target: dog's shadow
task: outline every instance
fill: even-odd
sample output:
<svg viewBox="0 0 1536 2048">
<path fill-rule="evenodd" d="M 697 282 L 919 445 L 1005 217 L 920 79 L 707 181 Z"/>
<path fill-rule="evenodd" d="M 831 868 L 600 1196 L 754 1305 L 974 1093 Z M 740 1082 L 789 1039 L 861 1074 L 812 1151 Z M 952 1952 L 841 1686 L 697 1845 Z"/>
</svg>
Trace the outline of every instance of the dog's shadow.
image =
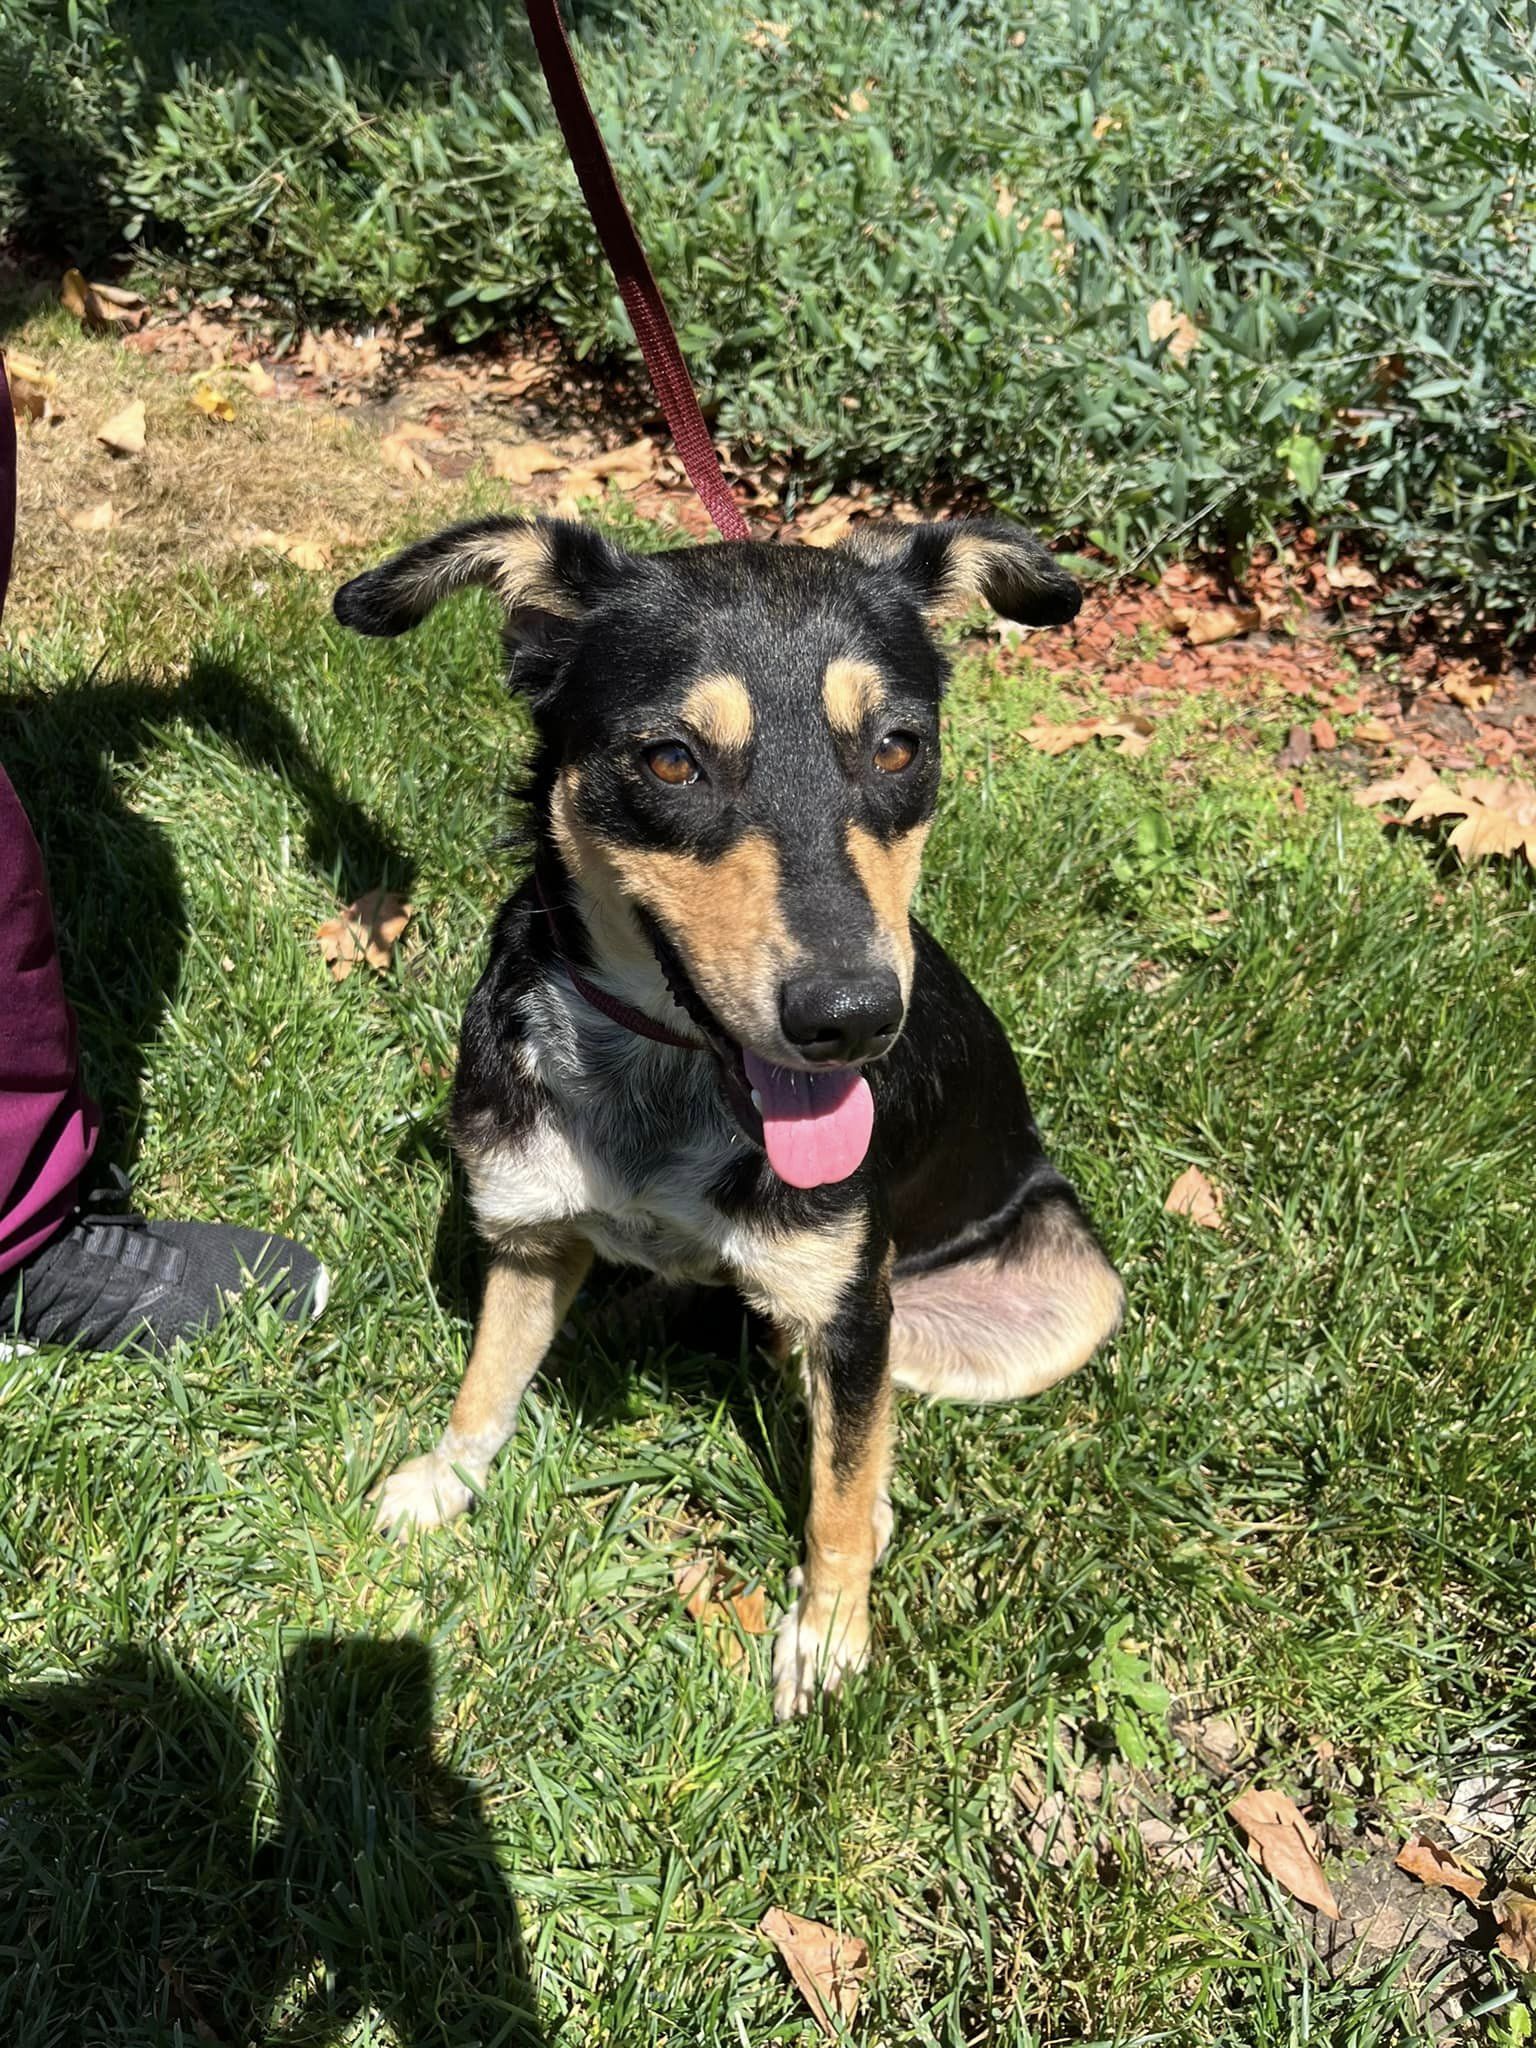
<svg viewBox="0 0 1536 2048">
<path fill-rule="evenodd" d="M 537 2048 L 543 2041 L 514 1897 L 500 1867 L 478 1791 L 433 1753 L 431 1655 L 420 1641 L 309 1637 L 284 1658 L 275 1750 L 263 1751 L 242 1704 L 159 1649 L 120 1648 L 77 1682 L 20 1688 L 0 1697 L 0 1948 L 8 1962 L 0 1988 L 0 2037 L 8 2042 L 155 2043 L 194 2039 L 225 2044 L 334 2041 L 366 2009 L 385 2019 L 404 2048 Z"/>
</svg>

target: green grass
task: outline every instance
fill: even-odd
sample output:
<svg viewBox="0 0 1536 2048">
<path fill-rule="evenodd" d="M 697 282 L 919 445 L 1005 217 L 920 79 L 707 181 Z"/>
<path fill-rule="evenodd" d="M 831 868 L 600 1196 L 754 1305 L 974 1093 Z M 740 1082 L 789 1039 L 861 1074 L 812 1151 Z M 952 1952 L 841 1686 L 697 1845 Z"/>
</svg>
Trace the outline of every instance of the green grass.
<svg viewBox="0 0 1536 2048">
<path fill-rule="evenodd" d="M 795 1556 L 801 1468 L 797 1420 L 763 1364 L 700 1356 L 585 1304 L 470 1523 L 396 1551 L 371 1536 L 363 1493 L 397 1455 L 436 1433 L 465 1358 L 476 1260 L 440 1128 L 458 1019 L 514 859 L 496 846 L 523 721 L 499 694 L 490 616 L 469 601 L 384 649 L 341 637 L 317 582 L 277 570 L 267 587 L 189 574 L 151 610 L 125 592 L 86 652 L 44 637 L 11 667 L 0 749 L 46 840 L 87 1060 L 145 1207 L 279 1225 L 311 1240 L 337 1275 L 325 1321 L 302 1338 L 251 1318 L 163 1365 L 45 1353 L 0 1368 L 0 1556 L 12 1782 L 0 1805 L 0 2036 L 13 2048 L 257 2038 L 385 2043 L 809 2043 L 815 2030 L 754 1925 L 771 1904 L 847 1924 L 874 1952 L 860 2038 L 889 2043 L 1382 2043 L 1429 2037 L 1401 1983 L 1330 1979 L 1289 1907 L 1256 1879 L 1242 1908 L 1159 1877 L 1122 1821 L 1113 1856 L 1045 1870 L 1028 1857 L 1011 1784 L 1063 1716 L 1086 1725 L 1119 1708 L 1197 1834 L 1224 1838 L 1223 1799 L 1149 1713 L 1116 1696 L 1105 1641 L 1137 1640 L 1165 1685 L 1217 1701 L 1263 1743 L 1266 1782 L 1317 1791 L 1316 1740 L 1338 1747 L 1338 1805 L 1395 1822 L 1503 1739 L 1534 1749 L 1532 1044 L 1536 1037 L 1530 877 L 1447 872 L 1318 784 L 1300 820 L 1249 756 L 1199 746 L 1195 714 L 1166 722 L 1145 761 L 1032 755 L 1015 735 L 1057 697 L 1043 677 L 963 663 L 952 703 L 952 776 L 922 906 L 1009 1024 L 1051 1145 L 1090 1200 L 1132 1295 L 1119 1345 L 1065 1387 L 1016 1410 L 901 1409 L 896 1538 L 876 1584 L 881 1662 L 845 1699 L 803 1726 L 771 1722 L 763 1638 L 736 1674 L 670 1597 L 673 1565 L 709 1545 L 779 1598 Z M 338 899 L 386 881 L 417 906 L 394 973 L 328 982 L 310 936 Z M 1164 1215 L 1164 1194 L 1191 1161 L 1227 1191 L 1224 1235 Z"/>
</svg>

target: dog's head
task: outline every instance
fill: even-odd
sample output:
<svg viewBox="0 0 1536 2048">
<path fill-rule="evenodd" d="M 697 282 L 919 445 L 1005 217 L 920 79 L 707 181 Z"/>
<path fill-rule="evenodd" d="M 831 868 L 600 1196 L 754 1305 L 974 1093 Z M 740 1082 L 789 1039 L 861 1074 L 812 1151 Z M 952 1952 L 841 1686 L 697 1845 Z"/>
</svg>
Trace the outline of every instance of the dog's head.
<svg viewBox="0 0 1536 2048">
<path fill-rule="evenodd" d="M 903 1025 L 914 963 L 909 908 L 939 783 L 938 711 L 947 667 L 929 628 L 980 596 L 1006 617 L 1035 626 L 1066 622 L 1079 609 L 1079 589 L 1047 550 L 1021 529 L 994 520 L 863 527 L 832 550 L 740 543 L 637 556 L 578 524 L 492 517 L 425 540 L 341 588 L 334 603 L 339 620 L 367 634 L 400 634 L 454 589 L 486 584 L 504 603 L 513 650 L 512 683 L 529 694 L 543 745 L 535 782 L 542 821 L 587 909 L 599 955 L 652 955 L 726 1061 L 738 1061 L 767 1131 L 770 1160 L 799 1184 L 845 1177 L 868 1147 L 868 1094 L 853 1070 L 889 1049 Z M 772 1141 L 780 1116 L 795 1127 L 781 1148 Z"/>
</svg>

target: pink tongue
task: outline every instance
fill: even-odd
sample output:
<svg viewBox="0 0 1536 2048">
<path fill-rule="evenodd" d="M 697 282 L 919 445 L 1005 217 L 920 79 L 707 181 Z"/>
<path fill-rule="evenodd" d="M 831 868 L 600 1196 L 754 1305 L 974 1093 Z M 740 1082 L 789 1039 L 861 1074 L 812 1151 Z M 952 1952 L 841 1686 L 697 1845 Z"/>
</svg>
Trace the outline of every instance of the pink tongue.
<svg viewBox="0 0 1536 2048">
<path fill-rule="evenodd" d="M 869 1083 L 856 1071 L 808 1072 L 770 1065 L 743 1048 L 743 1058 L 748 1081 L 760 1099 L 766 1153 L 772 1170 L 787 1184 L 805 1189 L 844 1180 L 859 1167 L 868 1149 L 873 1129 L 874 1105 Z"/>
</svg>

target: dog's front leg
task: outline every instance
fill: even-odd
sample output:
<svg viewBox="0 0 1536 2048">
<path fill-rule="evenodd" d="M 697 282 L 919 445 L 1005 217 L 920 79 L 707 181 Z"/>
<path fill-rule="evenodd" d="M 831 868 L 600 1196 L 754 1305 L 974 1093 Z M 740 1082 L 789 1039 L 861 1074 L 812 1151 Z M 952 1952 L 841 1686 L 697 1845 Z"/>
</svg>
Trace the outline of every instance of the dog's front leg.
<svg viewBox="0 0 1536 2048">
<path fill-rule="evenodd" d="M 867 1261 L 841 1300 L 832 1321 L 805 1344 L 805 1378 L 811 1430 L 810 1489 L 804 1567 L 794 1575 L 799 1595 L 780 1625 L 775 1646 L 774 1707 L 779 1720 L 807 1712 L 818 1690 L 837 1691 L 846 1672 L 862 1670 L 869 1657 L 869 1595 L 872 1572 L 890 1534 L 889 1484 L 892 1398 L 888 1361 L 891 1310 L 887 1259 Z"/>
<path fill-rule="evenodd" d="M 545 1239 L 521 1246 L 503 1241 L 493 1252 L 471 1356 L 446 1429 L 435 1450 L 403 1463 L 373 1494 L 378 1529 L 400 1535 L 438 1525 L 467 1510 L 514 1425 L 521 1398 L 567 1314 L 593 1257 L 585 1240 L 571 1238 L 552 1245 Z"/>
</svg>

